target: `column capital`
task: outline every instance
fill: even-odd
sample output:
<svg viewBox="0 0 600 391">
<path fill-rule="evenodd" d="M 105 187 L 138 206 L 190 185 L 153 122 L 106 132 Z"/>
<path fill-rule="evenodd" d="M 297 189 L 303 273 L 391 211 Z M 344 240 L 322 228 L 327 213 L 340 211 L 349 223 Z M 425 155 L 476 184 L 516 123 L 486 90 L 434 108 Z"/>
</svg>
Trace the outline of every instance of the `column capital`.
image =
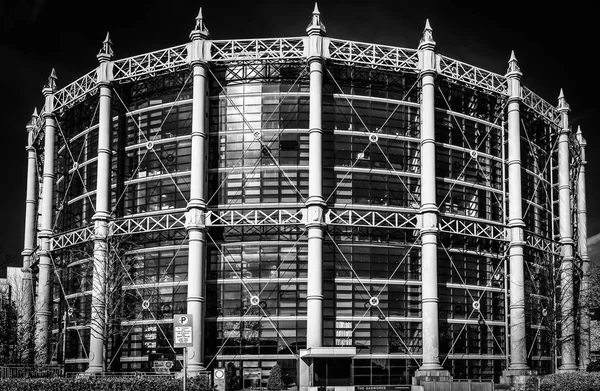
<svg viewBox="0 0 600 391">
<path fill-rule="evenodd" d="M 201 7 L 196 18 L 196 23 L 194 29 L 190 33 L 189 37 L 191 41 L 187 46 L 188 50 L 187 62 L 194 66 L 206 66 L 206 64 L 211 58 L 210 47 L 212 43 L 208 40 L 210 36 L 207 28 L 203 20 L 202 9 Z"/>
<path fill-rule="evenodd" d="M 435 52 L 436 43 L 433 38 L 433 30 L 430 25 L 427 18 L 423 34 L 418 46 L 418 56 L 419 62 L 418 67 L 422 74 L 437 74 L 437 61 L 436 57 Z"/>
<path fill-rule="evenodd" d="M 92 216 L 92 220 L 95 221 L 106 221 L 110 220 L 111 214 L 105 211 L 98 211 Z"/>
<path fill-rule="evenodd" d="M 315 62 L 322 63 L 324 59 L 330 57 L 328 46 L 330 41 L 326 38 L 326 30 L 324 25 L 320 19 L 320 14 L 316 2 L 313 12 L 312 19 L 306 30 L 308 37 L 304 39 L 304 56 L 306 57 L 309 64 Z M 317 69 L 311 68 L 311 72 Z"/>
<path fill-rule="evenodd" d="M 327 224 L 325 220 L 326 210 L 320 205 L 313 205 L 308 206 L 302 210 L 302 220 L 305 224 L 307 228 L 314 227 L 325 227 Z"/>
<path fill-rule="evenodd" d="M 206 229 L 206 215 L 205 211 L 204 211 L 199 208 L 191 206 L 193 205 L 188 205 L 188 211 L 184 213 L 185 218 L 185 222 L 184 226 L 187 231 L 195 229 Z"/>
<path fill-rule="evenodd" d="M 113 74 L 112 70 L 113 66 L 112 60 L 114 53 L 112 47 L 112 42 L 110 38 L 110 33 L 107 31 L 107 35 L 97 56 L 99 63 L 97 70 L 97 81 L 99 86 L 107 86 L 111 82 L 113 78 Z"/>
<path fill-rule="evenodd" d="M 507 225 L 510 228 L 525 228 L 526 225 L 525 224 L 521 216 L 517 217 L 509 218 Z"/>
<path fill-rule="evenodd" d="M 41 228 L 38 233 L 38 237 L 41 239 L 48 239 L 53 236 L 53 232 L 52 229 L 47 229 Z"/>
</svg>

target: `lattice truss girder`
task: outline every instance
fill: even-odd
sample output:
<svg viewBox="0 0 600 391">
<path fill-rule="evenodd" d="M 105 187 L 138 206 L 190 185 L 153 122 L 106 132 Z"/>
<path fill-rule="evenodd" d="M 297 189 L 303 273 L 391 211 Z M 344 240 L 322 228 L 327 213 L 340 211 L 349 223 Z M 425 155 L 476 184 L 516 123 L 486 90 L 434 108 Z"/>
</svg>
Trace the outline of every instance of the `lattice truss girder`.
<svg viewBox="0 0 600 391">
<path fill-rule="evenodd" d="M 208 63 L 241 63 L 249 61 L 274 61 L 278 62 L 302 59 L 306 58 L 306 37 L 293 38 L 252 39 L 246 40 L 220 40 L 208 41 L 209 53 Z M 373 69 L 413 72 L 419 73 L 417 50 L 411 49 L 325 38 L 325 55 L 328 60 L 348 65 L 364 66 Z M 173 47 L 118 60 L 111 62 L 113 81 L 122 84 L 170 72 L 175 72 L 189 65 L 188 54 L 188 45 L 179 45 Z M 437 59 L 438 72 L 452 80 L 496 93 L 506 94 L 507 81 L 505 77 L 438 54 Z M 87 96 L 96 92 L 97 88 L 96 69 L 86 74 L 55 93 L 54 111 L 59 113 L 75 105 Z M 553 123 L 558 123 L 560 117 L 554 107 L 526 88 L 522 88 L 523 103 L 540 115 Z M 43 127 L 43 114 L 47 111 L 44 107 L 34 125 L 36 137 Z"/>
</svg>

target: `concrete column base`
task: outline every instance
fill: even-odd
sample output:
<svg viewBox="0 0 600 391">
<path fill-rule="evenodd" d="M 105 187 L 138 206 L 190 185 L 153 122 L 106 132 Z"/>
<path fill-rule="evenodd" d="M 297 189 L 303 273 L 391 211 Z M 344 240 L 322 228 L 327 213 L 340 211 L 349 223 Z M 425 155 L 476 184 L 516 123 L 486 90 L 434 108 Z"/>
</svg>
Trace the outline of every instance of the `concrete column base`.
<svg viewBox="0 0 600 391">
<path fill-rule="evenodd" d="M 449 382 L 453 379 L 449 371 L 443 369 L 427 370 L 422 370 L 420 369 L 416 371 L 414 376 L 412 380 L 412 385 L 419 385 L 423 382 L 434 382 L 432 381 L 438 382 L 440 381 L 445 382 Z"/>
<path fill-rule="evenodd" d="M 573 373 L 578 371 L 579 369 L 576 365 L 572 364 L 571 365 L 567 365 L 559 367 L 556 371 L 556 373 Z"/>
<path fill-rule="evenodd" d="M 533 370 L 527 369 L 508 369 L 503 371 L 502 376 L 500 376 L 500 384 L 509 385 L 513 391 L 526 391 L 528 385 L 532 382 L 537 382 L 537 372 Z"/>
</svg>

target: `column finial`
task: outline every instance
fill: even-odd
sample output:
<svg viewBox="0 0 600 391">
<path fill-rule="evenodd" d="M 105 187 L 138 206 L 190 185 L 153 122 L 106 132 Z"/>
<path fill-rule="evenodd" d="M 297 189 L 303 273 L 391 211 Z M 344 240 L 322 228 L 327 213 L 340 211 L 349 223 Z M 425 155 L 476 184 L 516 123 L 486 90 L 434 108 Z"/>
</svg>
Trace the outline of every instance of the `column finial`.
<svg viewBox="0 0 600 391">
<path fill-rule="evenodd" d="M 110 33 L 108 31 L 105 38 L 103 42 L 102 47 L 99 52 L 97 56 L 98 61 L 100 62 L 104 62 L 109 61 L 113 58 L 114 54 L 112 47 L 112 41 L 110 37 Z"/>
<path fill-rule="evenodd" d="M 568 104 L 565 99 L 563 89 L 561 88 L 558 99 L 558 106 L 557 108 L 559 112 L 567 112 L 571 109 L 570 108 Z"/>
<path fill-rule="evenodd" d="M 31 132 L 34 130 L 37 120 L 39 116 L 38 113 L 37 108 L 34 107 L 34 108 L 30 121 L 27 123 L 26 128 L 27 132 Z"/>
<path fill-rule="evenodd" d="M 306 32 L 307 30 L 308 35 L 326 35 L 326 30 L 324 25 L 320 19 L 320 14 L 317 3 L 315 1 L 315 5 L 313 10 L 311 23 L 307 27 Z"/>
<path fill-rule="evenodd" d="M 436 44 L 435 40 L 433 38 L 433 30 L 430 25 L 429 20 L 430 19 L 426 19 L 425 28 L 424 28 L 422 37 L 419 43 L 418 49 L 420 50 L 424 50 L 428 49 L 432 50 L 435 48 Z"/>
<path fill-rule="evenodd" d="M 511 54 L 510 58 L 508 62 L 509 66 L 508 65 L 507 75 L 516 74 L 521 75 L 520 69 L 518 65 L 518 62 L 515 55 L 514 50 L 511 50 Z"/>
<path fill-rule="evenodd" d="M 44 94 L 51 93 L 55 91 L 56 91 L 56 81 L 57 79 L 56 72 L 54 68 L 52 68 L 50 76 L 49 75 L 48 80 L 44 87 L 43 92 Z"/>
<path fill-rule="evenodd" d="M 585 148 L 587 146 L 587 142 L 583 136 L 583 134 L 580 126 L 578 126 L 576 134 L 577 139 L 581 147 L 581 148 Z"/>
<path fill-rule="evenodd" d="M 195 19 L 196 21 L 194 29 L 190 34 L 190 40 L 201 39 L 209 39 L 209 31 L 206 26 L 204 22 L 203 17 L 202 7 L 200 7 L 197 15 Z"/>
</svg>

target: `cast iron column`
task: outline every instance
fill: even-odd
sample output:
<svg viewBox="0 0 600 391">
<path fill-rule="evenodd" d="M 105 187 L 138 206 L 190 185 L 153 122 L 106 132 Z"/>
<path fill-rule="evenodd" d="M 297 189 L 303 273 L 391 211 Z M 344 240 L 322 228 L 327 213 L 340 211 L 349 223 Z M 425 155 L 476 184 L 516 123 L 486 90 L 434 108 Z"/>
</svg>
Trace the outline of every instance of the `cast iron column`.
<svg viewBox="0 0 600 391">
<path fill-rule="evenodd" d="M 323 343 L 323 292 L 322 269 L 322 255 L 325 224 L 323 218 L 325 204 L 322 191 L 322 110 L 323 72 L 324 65 L 323 52 L 323 38 L 325 34 L 325 28 L 320 19 L 320 15 L 315 3 L 311 24 L 307 27 L 308 39 L 308 62 L 310 69 L 309 137 L 309 196 L 306 202 L 307 211 L 306 224 L 308 235 L 307 331 L 307 349 L 314 347 L 321 347 Z"/>
<path fill-rule="evenodd" d="M 206 241 L 206 204 L 207 158 L 206 150 L 207 142 L 207 97 L 208 91 L 206 54 L 210 53 L 209 33 L 203 22 L 201 8 L 196 20 L 195 29 L 189 34 L 192 42 L 188 45 L 189 61 L 193 70 L 193 88 L 191 146 L 191 173 L 190 200 L 187 207 L 186 222 L 189 243 L 188 262 L 187 311 L 193 318 L 192 340 L 193 347 L 187 349 L 188 359 L 188 371 L 193 374 L 205 369 L 204 362 L 204 331 L 205 305 L 206 263 L 207 256 Z"/>
<path fill-rule="evenodd" d="M 113 55 L 110 38 L 108 33 L 98 56 L 99 64 L 97 75 L 99 90 L 99 122 L 98 131 L 96 209 L 93 217 L 94 228 L 93 270 L 89 364 L 87 372 L 101 372 L 107 370 L 105 357 L 106 327 L 108 321 L 106 313 L 106 308 L 108 257 L 108 225 L 111 213 L 111 161 L 112 153 L 111 149 L 112 129 L 112 91 L 110 83 L 112 79 L 112 65 L 110 61 Z"/>
<path fill-rule="evenodd" d="M 529 370 L 527 363 L 526 332 L 525 327 L 525 299 L 524 266 L 524 223 L 522 215 L 521 157 L 520 145 L 521 141 L 520 130 L 520 113 L 521 91 L 520 80 L 522 75 L 513 52 L 509 61 L 509 68 L 506 76 L 508 84 L 508 158 L 507 162 L 508 170 L 508 182 L 509 214 L 508 225 L 510 232 L 509 256 L 510 262 L 509 270 L 510 282 L 510 361 L 509 370 Z"/>
<path fill-rule="evenodd" d="M 38 172 L 36 166 L 36 151 L 34 147 L 34 136 L 33 132 L 38 120 L 37 108 L 35 109 L 31 120 L 27 126 L 28 137 L 27 152 L 27 173 L 25 219 L 23 259 L 22 274 L 22 303 L 19 309 L 22 319 L 19 326 L 22 332 L 22 339 L 21 344 L 24 348 L 23 352 L 24 364 L 31 364 L 32 354 L 32 330 L 34 310 L 33 305 L 33 289 L 31 271 L 32 256 L 35 246 L 37 226 L 36 225 L 36 216 L 38 212 Z"/>
<path fill-rule="evenodd" d="M 436 185 L 435 124 L 435 86 L 436 66 L 435 43 L 428 19 L 419 46 L 419 63 L 421 82 L 421 101 L 420 105 L 421 123 L 421 201 L 420 210 L 422 221 L 421 231 L 422 291 L 422 325 L 423 361 L 421 366 L 415 374 L 415 378 L 432 377 L 436 378 L 449 377 L 449 373 L 441 367 L 439 359 L 439 333 L 438 300 L 437 257 L 438 222 L 438 213 Z"/>
<path fill-rule="evenodd" d="M 559 98 L 558 110 L 561 116 L 561 125 L 558 143 L 558 175 L 559 209 L 561 256 L 560 281 L 560 303 L 561 343 L 561 364 L 557 371 L 564 372 L 577 371 L 575 345 L 575 330 L 573 274 L 573 246 L 571 212 L 570 169 L 569 144 L 569 136 L 570 132 L 568 115 L 569 107 L 561 90 Z"/>
<path fill-rule="evenodd" d="M 576 135 L 580 146 L 581 154 L 581 161 L 579 169 L 577 199 L 578 239 L 578 247 L 582 262 L 581 267 L 582 277 L 580 287 L 580 303 L 582 303 L 579 313 L 580 323 L 579 370 L 585 371 L 590 361 L 590 310 L 590 288 L 589 283 L 590 271 L 590 259 L 588 255 L 587 240 L 587 225 L 585 169 L 587 162 L 585 148 L 587 144 L 579 127 Z"/>
<path fill-rule="evenodd" d="M 35 360 L 36 365 L 47 365 L 49 361 L 49 336 L 51 324 L 52 277 L 51 272 L 50 243 L 53 232 L 53 203 L 55 171 L 54 173 L 56 123 L 54 112 L 54 94 L 56 90 L 56 76 L 54 68 L 43 91 L 45 98 L 45 108 L 43 112 L 45 134 L 44 139 L 44 161 L 42 191 L 42 202 L 41 221 L 39 234 L 40 242 L 38 273 L 38 285 L 37 289 L 38 295 L 36 305 Z"/>
</svg>

